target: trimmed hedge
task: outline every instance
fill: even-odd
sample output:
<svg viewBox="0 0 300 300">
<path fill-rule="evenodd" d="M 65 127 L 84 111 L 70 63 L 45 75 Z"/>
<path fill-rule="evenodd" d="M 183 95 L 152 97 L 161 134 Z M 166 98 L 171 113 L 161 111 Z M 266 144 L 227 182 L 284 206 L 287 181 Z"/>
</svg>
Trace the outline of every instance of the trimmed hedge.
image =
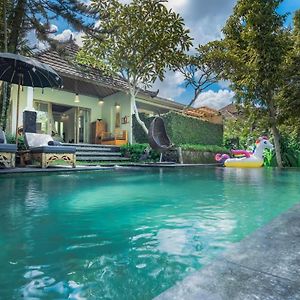
<svg viewBox="0 0 300 300">
<path fill-rule="evenodd" d="M 195 144 L 197 145 L 189 144 L 182 144 L 184 145 L 180 145 L 182 149 L 182 150 L 187 151 L 203 152 L 222 153 L 226 153 L 230 154 L 230 150 L 228 148 L 219 146 L 217 145 L 203 145 Z"/>
<path fill-rule="evenodd" d="M 223 142 L 223 125 L 215 124 L 211 123 L 192 117 L 187 116 L 174 112 L 169 112 L 161 116 L 164 119 L 167 132 L 172 142 L 177 145 L 184 144 L 192 144 L 213 145 L 217 145 L 221 146 Z M 133 117 L 133 135 L 135 143 L 148 143 L 148 139 L 141 126 L 137 122 L 135 117 Z M 144 122 L 148 129 L 150 124 L 154 117 L 146 118 L 145 114 L 140 113 L 140 117 Z"/>
</svg>

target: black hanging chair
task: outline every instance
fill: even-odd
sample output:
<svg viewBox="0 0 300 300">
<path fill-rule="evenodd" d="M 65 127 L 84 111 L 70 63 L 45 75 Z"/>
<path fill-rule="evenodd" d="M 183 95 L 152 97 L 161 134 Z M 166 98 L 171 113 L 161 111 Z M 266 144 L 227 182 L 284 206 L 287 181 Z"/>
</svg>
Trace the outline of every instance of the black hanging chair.
<svg viewBox="0 0 300 300">
<path fill-rule="evenodd" d="M 148 134 L 148 138 L 149 144 L 151 148 L 158 151 L 162 153 L 171 149 L 174 147 L 168 135 L 167 134 L 164 122 L 162 118 L 160 117 L 155 117 L 153 121 L 151 122 Z"/>
</svg>

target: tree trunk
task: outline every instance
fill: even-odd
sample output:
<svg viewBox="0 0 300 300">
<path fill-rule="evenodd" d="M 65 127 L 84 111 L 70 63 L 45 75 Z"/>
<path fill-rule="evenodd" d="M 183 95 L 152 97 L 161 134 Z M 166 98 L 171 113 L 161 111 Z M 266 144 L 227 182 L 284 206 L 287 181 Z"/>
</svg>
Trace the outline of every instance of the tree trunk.
<svg viewBox="0 0 300 300">
<path fill-rule="evenodd" d="M 8 84 L 5 82 L 3 82 L 2 85 L 2 90 L 0 87 L 1 92 L 1 96 L 0 111 L 0 128 L 1 126 L 3 130 L 5 130 L 6 124 L 7 104 L 8 94 L 7 92 L 8 88 Z M 4 47 L 2 51 L 7 52 L 7 13 L 6 0 L 3 0 L 3 18 L 4 42 Z"/>
<path fill-rule="evenodd" d="M 6 129 L 7 121 L 7 114 L 9 102 L 10 92 L 9 94 L 8 86 L 7 82 L 3 82 L 2 86 L 2 90 L 0 95 L 1 99 L 0 112 L 0 128 L 1 126 L 4 131 Z"/>
<path fill-rule="evenodd" d="M 283 168 L 283 166 L 281 154 L 280 139 L 280 135 L 278 130 L 275 124 L 271 127 L 274 139 L 275 149 L 277 163 L 278 167 Z"/>
<path fill-rule="evenodd" d="M 136 105 L 136 101 L 135 96 L 133 92 L 131 92 L 131 100 L 133 104 L 133 108 L 135 115 L 136 118 L 138 122 L 141 126 L 146 134 L 147 136 L 148 134 L 148 130 L 145 124 L 140 118 L 138 110 Z"/>
<path fill-rule="evenodd" d="M 8 41 L 7 36 L 7 13 L 6 0 L 4 0 L 3 3 L 3 19 L 4 29 L 3 27 L 4 31 L 4 52 L 7 52 L 7 45 Z"/>
<path fill-rule="evenodd" d="M 271 128 L 274 140 L 275 151 L 277 163 L 278 167 L 283 168 L 282 158 L 281 155 L 280 138 L 280 134 L 278 129 L 276 125 L 276 115 L 274 106 L 272 102 L 270 102 L 269 105 L 269 112 L 271 123 Z"/>
<path fill-rule="evenodd" d="M 26 0 L 18 0 L 17 4 L 15 8 L 13 17 L 14 19 L 9 21 L 13 24 L 9 24 L 11 27 L 11 32 L 9 36 L 8 44 L 9 52 L 16 53 L 17 51 L 19 40 L 21 34 L 23 21 L 25 13 Z"/>
</svg>

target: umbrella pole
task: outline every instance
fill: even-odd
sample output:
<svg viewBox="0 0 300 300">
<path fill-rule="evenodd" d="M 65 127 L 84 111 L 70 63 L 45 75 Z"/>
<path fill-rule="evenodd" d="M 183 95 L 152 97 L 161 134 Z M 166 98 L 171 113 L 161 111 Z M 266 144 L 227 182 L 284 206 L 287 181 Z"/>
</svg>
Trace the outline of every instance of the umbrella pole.
<svg viewBox="0 0 300 300">
<path fill-rule="evenodd" d="M 19 112 L 19 107 L 20 91 L 20 84 L 21 78 L 19 77 L 18 89 L 17 98 L 17 105 L 16 109 L 17 113 L 16 118 L 16 145 L 18 145 L 18 128 Z"/>
</svg>

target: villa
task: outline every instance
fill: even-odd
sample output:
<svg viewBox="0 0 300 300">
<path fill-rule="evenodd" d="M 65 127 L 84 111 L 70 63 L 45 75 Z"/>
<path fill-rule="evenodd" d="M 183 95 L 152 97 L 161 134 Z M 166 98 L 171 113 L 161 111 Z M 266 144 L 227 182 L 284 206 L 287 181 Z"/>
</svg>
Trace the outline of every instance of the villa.
<svg viewBox="0 0 300 300">
<path fill-rule="evenodd" d="M 133 139 L 132 128 L 132 118 L 133 112 L 131 100 L 126 87 L 126 83 L 121 79 L 106 76 L 97 69 L 81 66 L 74 61 L 79 48 L 75 43 L 71 41 L 64 45 L 62 53 L 52 50 L 46 50 L 39 53 L 36 57 L 36 59 L 51 66 L 63 79 L 63 89 L 52 89 L 47 88 L 43 90 L 39 88 L 24 87 L 21 94 L 19 109 L 19 116 L 18 127 L 22 127 L 24 110 L 37 111 L 37 132 L 41 133 L 56 134 L 62 138 L 65 142 L 76 143 L 97 143 L 97 136 L 103 132 L 111 136 L 117 130 L 121 131 L 126 138 L 126 142 L 132 143 Z M 181 111 L 184 105 L 173 101 L 158 97 L 156 93 L 148 91 L 141 91 L 137 97 L 137 106 L 139 110 L 147 115 L 161 114 L 171 111 Z M 8 130 L 13 133 L 16 129 L 16 88 L 14 87 L 12 93 L 12 105 L 9 113 Z M 94 123 L 99 120 L 97 124 Z"/>
</svg>

